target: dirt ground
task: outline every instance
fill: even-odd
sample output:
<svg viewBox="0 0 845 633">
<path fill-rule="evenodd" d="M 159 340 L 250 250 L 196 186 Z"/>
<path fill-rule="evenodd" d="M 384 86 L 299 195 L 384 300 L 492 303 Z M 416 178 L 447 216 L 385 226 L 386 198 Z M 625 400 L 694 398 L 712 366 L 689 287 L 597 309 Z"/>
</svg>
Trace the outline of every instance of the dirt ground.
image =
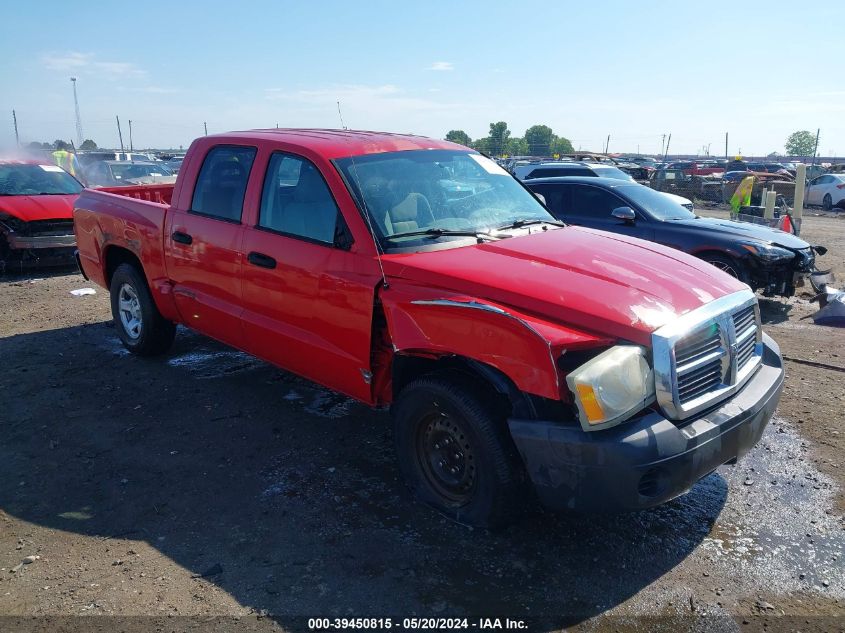
<svg viewBox="0 0 845 633">
<path fill-rule="evenodd" d="M 155 361 L 132 357 L 121 348 L 111 324 L 107 293 L 75 297 L 69 291 L 93 286 L 76 273 L 41 274 L 0 278 L 0 631 L 86 630 L 309 630 L 308 618 L 393 617 L 393 629 L 409 617 L 468 618 L 468 628 L 484 628 L 480 617 L 522 619 L 531 630 L 628 631 L 842 630 L 845 626 L 844 407 L 845 330 L 815 326 L 807 317 L 816 309 L 803 297 L 762 301 L 765 329 L 779 342 L 787 363 L 787 382 L 780 408 L 759 445 L 739 465 L 722 467 L 677 500 L 650 511 L 611 517 L 581 517 L 532 514 L 501 533 L 488 533 L 457 526 L 410 499 L 397 474 L 386 412 L 376 412 L 181 328 L 172 353 Z M 845 281 L 845 217 L 807 215 L 802 236 L 831 249 L 820 265 L 830 267 Z"/>
</svg>

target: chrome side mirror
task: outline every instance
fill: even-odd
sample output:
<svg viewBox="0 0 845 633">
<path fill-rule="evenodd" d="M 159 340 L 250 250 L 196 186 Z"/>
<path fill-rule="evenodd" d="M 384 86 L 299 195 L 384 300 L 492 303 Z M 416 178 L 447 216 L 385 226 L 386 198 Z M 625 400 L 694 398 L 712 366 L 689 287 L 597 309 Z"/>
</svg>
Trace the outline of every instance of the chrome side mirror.
<svg viewBox="0 0 845 633">
<path fill-rule="evenodd" d="M 631 207 L 625 206 L 613 209 L 612 214 L 611 212 L 612 217 L 631 223 L 636 219 L 636 215 L 634 210 Z"/>
<path fill-rule="evenodd" d="M 545 206 L 547 205 L 546 200 L 544 196 L 542 194 L 534 192 L 533 194 L 538 201 Z"/>
</svg>

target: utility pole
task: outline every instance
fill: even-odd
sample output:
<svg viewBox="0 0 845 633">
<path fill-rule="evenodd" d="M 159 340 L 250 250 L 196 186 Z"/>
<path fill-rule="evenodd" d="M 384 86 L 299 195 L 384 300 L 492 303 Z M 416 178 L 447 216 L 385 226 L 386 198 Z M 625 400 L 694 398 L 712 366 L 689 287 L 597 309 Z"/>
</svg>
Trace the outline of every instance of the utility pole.
<svg viewBox="0 0 845 633">
<path fill-rule="evenodd" d="M 607 154 L 609 150 L 609 148 L 610 134 L 608 134 L 605 147 L 605 152 L 603 153 Z"/>
<path fill-rule="evenodd" d="M 132 125 L 132 121 L 130 120 L 132 119 L 128 120 L 129 132 L 130 152 L 134 151 L 133 144 Z"/>
<path fill-rule="evenodd" d="M 16 141 L 16 145 L 19 147 L 20 145 L 16 115 L 16 113 L 14 109 L 12 111 L 14 128 Z"/>
<path fill-rule="evenodd" d="M 725 158 L 728 159 L 729 157 L 728 144 L 728 140 L 729 136 L 727 131 L 725 134 Z"/>
<path fill-rule="evenodd" d="M 71 77 L 70 79 L 71 83 L 72 81 L 75 111 L 75 120 L 77 140 L 77 145 L 81 147 L 84 140 L 79 106 L 76 87 L 77 77 Z"/>
<path fill-rule="evenodd" d="M 205 136 L 209 135 L 208 134 L 207 127 L 207 122 L 204 122 L 204 126 Z"/>
<path fill-rule="evenodd" d="M 122 138 L 122 134 L 118 116 L 116 115 L 117 128 L 118 130 L 120 145 L 121 149 L 121 153 L 124 153 L 124 146 Z"/>
<path fill-rule="evenodd" d="M 666 135 L 665 132 L 662 136 L 661 147 L 661 155 L 664 155 L 665 151 L 664 153 L 665 145 Z"/>
<path fill-rule="evenodd" d="M 816 161 L 816 157 L 818 152 L 819 137 L 820 133 L 820 128 L 817 128 L 817 132 L 814 147 L 812 165 L 814 166 Z"/>
<path fill-rule="evenodd" d="M 665 162 L 668 155 L 669 148 L 671 141 L 671 132 L 668 136 L 667 142 L 665 147 L 664 158 L 664 162 Z"/>
</svg>

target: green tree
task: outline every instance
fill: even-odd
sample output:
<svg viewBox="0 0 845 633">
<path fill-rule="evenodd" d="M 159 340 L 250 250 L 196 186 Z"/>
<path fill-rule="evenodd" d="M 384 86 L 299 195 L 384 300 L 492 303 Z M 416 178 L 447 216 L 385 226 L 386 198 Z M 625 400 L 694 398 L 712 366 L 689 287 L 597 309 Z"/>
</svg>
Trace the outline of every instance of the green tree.
<svg viewBox="0 0 845 633">
<path fill-rule="evenodd" d="M 525 138 L 517 137 L 510 137 L 505 145 L 505 151 L 502 153 L 512 156 L 523 156 L 529 154 L 529 147 Z"/>
<path fill-rule="evenodd" d="M 56 150 L 67 150 L 71 149 L 71 145 L 65 141 L 56 139 L 53 144 L 53 148 Z"/>
<path fill-rule="evenodd" d="M 467 133 L 462 130 L 450 130 L 446 135 L 445 140 L 453 142 L 469 147 L 472 145 L 472 141 L 470 137 Z"/>
<path fill-rule="evenodd" d="M 551 145 L 555 137 L 551 128 L 545 125 L 535 125 L 528 128 L 525 133 L 525 140 L 527 144 L 529 154 L 537 156 L 549 156 L 551 153 Z"/>
<path fill-rule="evenodd" d="M 552 140 L 551 153 L 560 155 L 569 154 L 574 152 L 574 148 L 570 140 L 564 137 L 556 137 Z"/>
<path fill-rule="evenodd" d="M 492 141 L 488 136 L 483 138 L 477 139 L 472 143 L 472 148 L 482 153 L 489 155 L 491 154 Z"/>
<path fill-rule="evenodd" d="M 786 154 L 794 156 L 812 156 L 815 150 L 815 138 L 813 134 L 805 129 L 791 133 L 786 141 L 785 146 Z"/>
<path fill-rule="evenodd" d="M 490 133 L 489 137 L 490 141 L 490 153 L 497 156 L 503 154 L 508 140 L 511 134 L 506 122 L 501 121 L 494 123 L 490 123 Z"/>
<path fill-rule="evenodd" d="M 97 150 L 98 148 L 97 144 L 91 139 L 85 139 L 80 147 L 81 150 Z"/>
</svg>

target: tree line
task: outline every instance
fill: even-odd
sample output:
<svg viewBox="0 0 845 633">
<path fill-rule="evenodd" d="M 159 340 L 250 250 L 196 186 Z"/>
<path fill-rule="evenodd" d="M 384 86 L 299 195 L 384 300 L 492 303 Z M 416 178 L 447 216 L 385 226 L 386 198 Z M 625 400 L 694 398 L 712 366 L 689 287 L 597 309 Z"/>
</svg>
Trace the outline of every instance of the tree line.
<svg viewBox="0 0 845 633">
<path fill-rule="evenodd" d="M 26 146 L 30 149 L 41 150 L 73 150 L 74 148 L 72 143 L 57 139 L 53 143 L 32 141 Z M 97 150 L 98 148 L 97 144 L 92 139 L 86 139 L 78 149 L 87 151 L 92 150 Z"/>
<path fill-rule="evenodd" d="M 555 154 L 563 155 L 574 152 L 573 146 L 567 138 L 554 134 L 552 128 L 546 125 L 534 125 L 528 128 L 522 137 L 513 137 L 505 121 L 490 123 L 489 135 L 473 141 L 464 130 L 450 130 L 446 135 L 446 140 L 461 144 L 491 156 L 523 156 L 527 155 L 536 156 L 551 156 Z"/>
</svg>

